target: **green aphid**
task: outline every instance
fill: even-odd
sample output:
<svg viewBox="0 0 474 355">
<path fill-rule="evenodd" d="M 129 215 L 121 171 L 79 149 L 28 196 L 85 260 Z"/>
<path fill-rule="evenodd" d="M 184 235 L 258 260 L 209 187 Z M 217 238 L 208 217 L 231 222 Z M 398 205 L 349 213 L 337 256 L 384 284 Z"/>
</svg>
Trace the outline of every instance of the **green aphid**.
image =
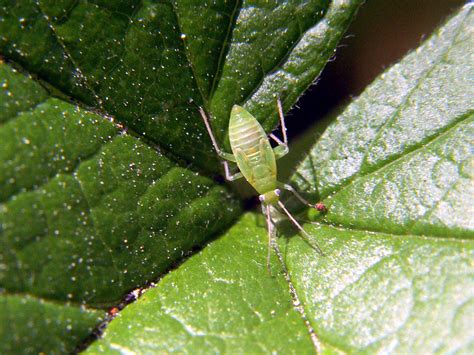
<svg viewBox="0 0 474 355">
<path fill-rule="evenodd" d="M 286 155 L 289 151 L 285 124 L 281 102 L 277 99 L 277 106 L 282 130 L 283 142 L 272 133 L 268 136 L 256 118 L 241 106 L 234 105 L 230 114 L 229 129 L 229 136 L 231 148 L 233 154 L 225 152 L 219 147 L 212 131 L 208 117 L 201 107 L 200 112 L 210 136 L 213 145 L 218 155 L 223 158 L 226 179 L 232 181 L 244 177 L 259 194 L 263 212 L 266 217 L 268 236 L 268 244 L 267 267 L 269 267 L 270 252 L 273 241 L 273 235 L 274 225 L 271 214 L 271 206 L 287 215 L 290 220 L 300 231 L 305 239 L 314 249 L 323 254 L 319 246 L 311 243 L 309 235 L 291 214 L 280 200 L 281 188 L 290 191 L 303 203 L 309 207 L 319 209 L 304 199 L 291 185 L 277 182 L 277 173 L 276 160 Z M 231 174 L 228 162 L 236 163 L 239 170 L 236 174 Z M 278 145 L 272 149 L 269 138 L 273 139 Z"/>
</svg>

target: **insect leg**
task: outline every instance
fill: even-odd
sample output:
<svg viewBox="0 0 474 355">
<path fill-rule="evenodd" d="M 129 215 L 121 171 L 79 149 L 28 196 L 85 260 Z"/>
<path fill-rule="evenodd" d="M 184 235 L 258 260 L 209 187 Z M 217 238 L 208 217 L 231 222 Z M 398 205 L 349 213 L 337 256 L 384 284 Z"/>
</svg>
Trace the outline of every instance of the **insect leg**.
<svg viewBox="0 0 474 355">
<path fill-rule="evenodd" d="M 229 161 L 236 162 L 236 160 L 233 154 L 225 152 L 220 148 L 214 135 L 212 131 L 212 129 L 210 125 L 209 119 L 202 107 L 199 107 L 199 111 L 202 117 L 210 137 L 215 150 L 216 150 L 217 154 L 222 158 Z"/>
<path fill-rule="evenodd" d="M 288 217 L 293 224 L 297 227 L 304 237 L 303 238 L 307 243 L 321 255 L 325 255 L 324 254 L 321 249 L 317 244 L 314 244 L 310 241 L 311 239 L 310 235 L 309 235 L 297 221 L 286 208 L 283 203 L 279 200 L 278 204 L 282 209 Z"/>
<path fill-rule="evenodd" d="M 267 259 L 266 258 L 267 269 L 270 274 L 271 274 L 270 264 L 271 250 L 271 249 L 273 245 L 273 234 L 274 228 L 270 213 L 270 205 L 263 205 L 262 203 L 262 212 L 265 214 L 266 218 L 267 228 L 268 238 Z"/>
<path fill-rule="evenodd" d="M 321 345 L 315 333 L 314 329 L 308 320 L 304 307 L 299 297 L 295 287 L 292 281 L 286 265 L 284 259 L 283 255 L 277 243 L 273 243 L 273 247 L 281 265 L 284 277 L 289 287 L 289 291 L 295 308 L 300 314 L 307 328 L 314 346 L 318 354 L 321 353 Z"/>
<path fill-rule="evenodd" d="M 315 206 L 301 196 L 291 185 L 287 184 L 279 184 L 280 187 L 294 194 L 295 197 L 301 202 L 307 206 L 311 208 L 315 208 Z"/>
<path fill-rule="evenodd" d="M 243 174 L 240 172 L 238 172 L 234 174 L 231 173 L 230 170 L 228 161 L 223 161 L 223 162 L 225 173 L 226 180 L 231 181 L 233 181 L 243 177 Z"/>
<path fill-rule="evenodd" d="M 288 153 L 289 152 L 288 141 L 284 116 L 281 102 L 279 98 L 277 98 L 277 106 L 280 120 L 280 124 L 282 132 L 283 138 L 283 142 L 272 133 L 268 136 L 271 138 L 275 141 L 278 145 L 279 146 L 274 149 L 275 154 L 275 158 L 278 159 L 282 157 Z"/>
</svg>

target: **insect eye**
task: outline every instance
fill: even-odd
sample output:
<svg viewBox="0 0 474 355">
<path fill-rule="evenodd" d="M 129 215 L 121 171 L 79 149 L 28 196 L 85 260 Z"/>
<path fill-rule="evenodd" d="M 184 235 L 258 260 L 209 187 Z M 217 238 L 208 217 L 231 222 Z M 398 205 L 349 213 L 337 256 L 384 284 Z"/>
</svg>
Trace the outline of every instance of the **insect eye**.
<svg viewBox="0 0 474 355">
<path fill-rule="evenodd" d="M 262 203 L 265 199 L 265 196 L 263 195 L 259 195 L 259 199 Z"/>
<path fill-rule="evenodd" d="M 275 189 L 274 192 L 277 196 L 280 196 L 281 192 L 281 190 L 279 189 Z"/>
</svg>

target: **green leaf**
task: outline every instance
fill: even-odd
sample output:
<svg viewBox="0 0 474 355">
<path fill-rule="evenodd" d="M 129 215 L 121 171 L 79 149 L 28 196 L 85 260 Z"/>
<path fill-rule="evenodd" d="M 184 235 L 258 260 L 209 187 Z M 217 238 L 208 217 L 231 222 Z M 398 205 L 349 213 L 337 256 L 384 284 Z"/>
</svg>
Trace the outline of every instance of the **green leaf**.
<svg viewBox="0 0 474 355">
<path fill-rule="evenodd" d="M 145 136 L 162 147 L 202 167 L 216 170 L 216 157 L 208 140 L 202 145 L 202 137 L 208 137 L 195 105 L 203 105 L 215 118 L 216 135 L 222 136 L 227 128 L 228 117 L 233 104 L 247 104 L 261 121 L 270 117 L 267 127 L 275 126 L 276 120 L 275 94 L 281 97 L 287 110 L 317 76 L 333 52 L 339 40 L 362 0 L 348 0 L 331 3 L 326 0 L 315 0 L 300 5 L 289 1 L 252 3 L 233 1 L 223 1 L 208 3 L 200 1 L 182 1 L 156 2 L 135 0 L 123 2 L 91 2 L 32 0 L 10 3 L 5 0 L 6 4 L 0 7 L 0 15 L 4 20 L 0 22 L 0 53 L 19 64 L 63 92 L 114 117 L 141 136 Z"/>
<path fill-rule="evenodd" d="M 60 302 L 70 301 L 89 306 L 109 305 L 119 300 L 127 291 L 153 281 L 188 250 L 204 241 L 230 223 L 240 211 L 239 205 L 221 185 L 173 161 L 133 136 L 122 133 L 106 118 L 51 96 L 43 89 L 26 77 L 5 64 L 0 64 L 0 70 L 7 74 L 4 104 L 12 114 L 0 128 L 0 138 L 2 142 L 0 178 L 1 191 L 0 220 L 2 238 L 0 283 L 4 291 L 21 295 L 31 295 Z M 11 339 L 20 343 L 26 348 L 45 350 L 58 348 L 61 341 L 35 343 L 38 338 L 49 336 L 49 329 L 40 325 L 47 320 L 41 316 L 42 308 L 32 307 L 31 323 L 19 322 Z M 62 346 L 71 351 L 84 334 L 84 327 L 70 329 L 74 337 Z M 38 328 L 38 336 L 24 337 L 30 327 Z M 53 307 L 48 310 L 50 318 L 57 308 L 59 318 L 62 307 Z M 7 308 L 21 309 L 23 303 L 19 302 L 13 307 L 8 302 Z M 32 100 L 16 104 L 17 100 L 27 96 Z M 3 343 L 7 352 L 12 342 Z M 94 325 L 89 318 L 88 330 Z"/>
<path fill-rule="evenodd" d="M 0 128 L 0 138 L 4 145 L 0 153 L 1 169 L 2 201 L 0 218 L 4 245 L 2 256 L 8 272 L 2 278 L 2 285 L 11 291 L 26 292 L 56 300 L 71 300 L 92 304 L 107 303 L 118 300 L 125 291 L 155 279 L 186 251 L 229 223 L 239 210 L 227 192 L 209 179 L 175 163 L 130 135 L 122 135 L 110 122 L 95 114 L 54 98 L 49 98 L 29 111 L 19 113 Z M 16 73 L 21 81 L 23 75 Z"/>
<path fill-rule="evenodd" d="M 4 123 L 15 116 L 18 112 L 27 111 L 33 108 L 48 98 L 48 93 L 40 84 L 31 79 L 31 77 L 19 76 L 7 66 L 2 63 L 0 66 L 0 73 L 2 93 L 0 97 L 0 106 L 2 109 L 0 112 L 0 124 Z M 16 96 L 12 96 L 14 92 Z"/>
<path fill-rule="evenodd" d="M 407 353 L 472 352 L 474 342 L 471 325 L 474 314 L 474 244 L 471 220 L 473 175 L 472 143 L 473 123 L 472 110 L 469 100 L 473 92 L 466 58 L 473 48 L 469 31 L 472 27 L 471 7 L 465 7 L 418 49 L 378 78 L 328 129 L 300 167 L 294 179 L 303 187 L 317 191 L 329 210 L 313 224 L 306 223 L 305 228 L 324 251 L 324 256 L 318 255 L 301 237 L 280 238 L 280 246 L 290 277 L 317 338 L 313 339 L 301 316 L 291 306 L 291 298 L 277 258 L 272 254 L 272 277 L 265 269 L 266 235 L 264 218 L 248 214 L 226 233 L 165 277 L 139 300 L 125 309 L 108 327 L 103 337 L 88 349 L 90 353 L 104 352 L 117 353 L 138 349 L 143 352 L 311 353 L 317 350 L 324 353 L 385 352 Z M 386 156 L 377 160 L 360 157 L 358 165 L 347 152 L 362 152 L 367 156 L 381 154 L 379 147 L 386 145 Z M 405 132 L 403 144 L 388 138 L 397 132 Z M 439 99 L 432 94 L 436 83 L 444 85 L 437 92 Z M 372 134 L 374 115 L 381 121 Z M 358 139 L 339 138 L 353 135 Z"/>
<path fill-rule="evenodd" d="M 70 353 L 82 339 L 87 337 L 104 316 L 104 312 L 92 310 L 77 306 L 57 304 L 40 299 L 15 295 L 1 295 L 0 300 L 0 337 L 2 341 L 2 353 L 6 354 L 25 353 L 38 353 L 46 349 L 54 349 L 59 353 Z M 22 344 L 21 349 L 18 344 Z"/>
<path fill-rule="evenodd" d="M 474 308 L 474 270 L 472 261 L 474 256 L 474 242 L 445 239 L 427 236 L 421 237 L 414 235 L 397 235 L 379 232 L 358 231 L 348 227 L 312 226 L 306 227 L 325 252 L 325 257 L 317 257 L 312 249 L 298 238 L 291 238 L 286 250 L 286 262 L 297 291 L 318 337 L 324 348 L 328 346 L 347 353 L 360 352 L 433 353 L 472 352 L 473 344 L 471 325 Z"/>
<path fill-rule="evenodd" d="M 310 319 L 322 343 L 345 352 L 447 353 L 456 351 L 472 353 L 474 343 L 470 323 L 474 316 L 474 237 L 472 219 L 474 166 L 472 137 L 474 132 L 472 69 L 473 27 L 474 20 L 471 5 L 467 5 L 419 48 L 383 74 L 363 92 L 327 130 L 297 170 L 294 180 L 303 189 L 316 192 L 328 207 L 328 213 L 313 226 L 306 226 L 327 255 L 320 257 L 298 238 L 292 238 L 285 249 L 287 266 Z"/>
<path fill-rule="evenodd" d="M 272 278 L 266 268 L 267 238 L 265 228 L 255 226 L 265 221 L 252 214 L 246 214 L 227 233 L 163 278 L 156 287 L 149 290 L 136 302 L 125 308 L 113 322 L 109 324 L 103 339 L 96 342 L 88 349 L 88 353 L 120 353 L 139 349 L 140 353 L 165 352 L 214 353 L 311 353 L 313 347 L 304 324 L 291 302 L 286 281 L 279 272 L 280 267 L 276 258 L 272 255 Z"/>
<path fill-rule="evenodd" d="M 472 41 L 470 26 L 470 9 L 468 5 L 463 11 L 443 27 L 429 40 L 383 74 L 365 90 L 363 94 L 348 107 L 335 124 L 328 129 L 315 146 L 297 173 L 301 178 L 298 182 L 304 189 L 317 192 L 324 198 L 350 184 L 352 180 L 379 170 L 400 158 L 413 152 L 435 139 L 469 116 L 472 112 L 471 100 L 473 88 L 472 84 L 471 47 Z"/>
<path fill-rule="evenodd" d="M 203 106 L 213 117 L 213 125 L 220 140 L 224 141 L 230 107 L 235 103 L 246 104 L 268 128 L 276 123 L 276 96 L 281 97 L 287 110 L 312 82 L 326 63 L 362 1 L 352 0 L 333 2 L 318 0 L 297 4 L 287 1 L 269 3 L 178 1 L 71 1 L 29 0 L 18 2 L 3 0 L 0 4 L 0 81 L 2 85 L 0 100 L 0 230 L 2 241 L 0 252 L 0 286 L 4 296 L 55 302 L 47 318 L 41 318 L 41 307 L 24 308 L 33 313 L 28 324 L 20 322 L 12 331 L 0 325 L 1 332 L 16 332 L 0 351 L 9 351 L 17 344 L 32 352 L 73 351 L 73 343 L 83 339 L 85 327 L 74 327 L 64 340 L 58 335 L 57 342 L 39 341 L 53 333 L 44 325 L 65 302 L 78 311 L 78 318 L 84 305 L 89 309 L 106 307 L 118 302 L 126 292 L 155 280 L 193 248 L 202 244 L 230 224 L 240 212 L 240 205 L 225 188 L 203 175 L 203 171 L 216 173 L 218 164 L 196 105 Z M 39 329 L 34 338 L 25 336 L 31 328 Z M 87 330 L 99 321 L 88 318 Z"/>
</svg>

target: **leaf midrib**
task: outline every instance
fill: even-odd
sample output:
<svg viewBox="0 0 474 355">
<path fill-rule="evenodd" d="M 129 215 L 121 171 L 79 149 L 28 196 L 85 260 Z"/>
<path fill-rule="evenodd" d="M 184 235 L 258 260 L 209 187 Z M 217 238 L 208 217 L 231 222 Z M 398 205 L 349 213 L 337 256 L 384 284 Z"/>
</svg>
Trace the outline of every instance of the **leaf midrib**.
<svg viewBox="0 0 474 355">
<path fill-rule="evenodd" d="M 436 143 L 437 140 L 442 138 L 460 125 L 472 118 L 474 110 L 472 110 L 467 113 L 463 115 L 457 120 L 453 121 L 451 125 L 444 126 L 444 130 L 440 130 L 438 135 L 434 135 L 430 137 L 425 141 L 413 147 L 414 149 L 406 152 L 406 154 L 401 154 L 397 156 L 394 160 L 389 161 L 387 160 L 384 164 L 380 165 L 375 169 L 369 172 L 362 174 L 356 174 L 349 180 L 345 184 L 341 184 L 338 190 L 336 190 L 332 193 L 321 197 L 324 199 L 329 197 L 332 199 L 336 197 L 340 193 L 347 189 L 351 188 L 354 184 L 358 183 L 359 179 L 365 178 L 388 169 L 393 165 L 397 163 L 403 159 L 407 159 L 411 156 L 416 154 L 422 149 L 427 147 L 432 144 Z M 469 240 L 462 238 L 456 238 L 454 239 Z M 436 238 L 442 238 L 441 236 Z"/>
<path fill-rule="evenodd" d="M 341 226 L 339 227 L 335 225 L 330 223 L 316 222 L 310 222 L 310 224 L 320 227 L 330 228 L 336 230 L 340 232 L 359 232 L 368 234 L 377 237 L 376 235 L 379 235 L 383 237 L 398 238 L 407 238 L 421 240 L 430 241 L 430 243 L 436 242 L 437 243 L 450 243 L 467 244 L 471 243 L 474 247 L 474 240 L 468 238 L 439 236 L 433 235 L 406 234 L 375 230 L 376 229 L 365 229 L 350 227 Z"/>
</svg>

